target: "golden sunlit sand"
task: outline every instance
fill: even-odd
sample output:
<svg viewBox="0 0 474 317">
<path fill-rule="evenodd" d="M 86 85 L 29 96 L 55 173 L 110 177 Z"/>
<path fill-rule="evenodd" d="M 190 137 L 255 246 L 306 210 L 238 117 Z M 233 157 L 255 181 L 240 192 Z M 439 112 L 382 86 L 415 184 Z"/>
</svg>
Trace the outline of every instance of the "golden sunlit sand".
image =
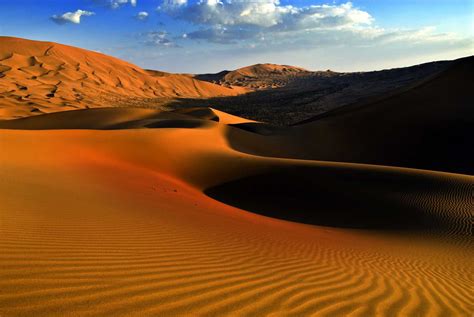
<svg viewBox="0 0 474 317">
<path fill-rule="evenodd" d="M 196 108 L 171 111 L 136 108 L 102 108 L 59 112 L 55 97 L 44 101 L 53 113 L 0 122 L 0 316 L 362 316 L 469 316 L 473 313 L 472 214 L 474 207 L 474 176 L 404 166 L 401 160 L 393 166 L 378 164 L 377 157 L 370 156 L 374 138 L 360 141 L 368 150 L 355 159 L 323 161 L 316 158 L 329 148 L 308 148 L 307 138 L 321 138 L 322 130 L 352 122 L 336 115 L 327 121 L 312 121 L 296 127 L 280 129 L 209 108 Z M 22 106 L 17 109 L 9 94 L 3 110 L 4 117 L 23 116 Z M 466 166 L 454 157 L 446 166 L 460 170 Z M 31 62 L 27 72 L 44 72 L 37 62 Z M 343 149 L 345 130 L 340 127 L 340 143 L 332 143 Z M 13 55 L 6 60 L 17 60 L 21 65 L 30 59 Z M 414 111 L 401 119 L 407 122 L 418 114 Z M 429 123 L 444 118 L 431 114 Z M 28 48 L 23 48 L 25 56 L 34 55 Z"/>
<path fill-rule="evenodd" d="M 192 76 L 149 71 L 144 70 L 137 66 L 103 54 L 56 43 L 35 41 L 0 36 L 0 117 L 9 119 L 53 112 L 96 107 L 127 105 L 153 98 L 161 100 L 167 100 L 178 97 L 189 97 L 196 98 L 235 95 L 246 91 L 241 87 L 224 87 L 203 81 L 195 80 Z"/>
</svg>

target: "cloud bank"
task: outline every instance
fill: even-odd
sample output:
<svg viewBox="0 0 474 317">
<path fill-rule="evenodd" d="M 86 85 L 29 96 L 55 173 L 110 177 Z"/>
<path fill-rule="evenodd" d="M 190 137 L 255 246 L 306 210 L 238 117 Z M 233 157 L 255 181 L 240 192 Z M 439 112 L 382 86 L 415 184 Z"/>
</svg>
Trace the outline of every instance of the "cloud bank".
<svg viewBox="0 0 474 317">
<path fill-rule="evenodd" d="M 173 18 L 187 22 L 191 26 L 191 30 L 185 33 L 182 38 L 193 40 L 199 40 L 222 44 L 233 44 L 241 42 L 249 42 L 250 47 L 258 47 L 273 45 L 293 45 L 314 47 L 319 45 L 342 44 L 349 42 L 353 45 L 367 45 L 408 41 L 412 43 L 416 42 L 449 41 L 456 40 L 456 36 L 452 34 L 437 34 L 434 28 L 425 28 L 413 30 L 386 30 L 376 26 L 374 18 L 367 12 L 355 7 L 352 3 L 311 5 L 305 6 L 282 5 L 279 0 L 201 0 L 192 3 L 185 0 L 164 0 L 157 10 Z"/>
</svg>

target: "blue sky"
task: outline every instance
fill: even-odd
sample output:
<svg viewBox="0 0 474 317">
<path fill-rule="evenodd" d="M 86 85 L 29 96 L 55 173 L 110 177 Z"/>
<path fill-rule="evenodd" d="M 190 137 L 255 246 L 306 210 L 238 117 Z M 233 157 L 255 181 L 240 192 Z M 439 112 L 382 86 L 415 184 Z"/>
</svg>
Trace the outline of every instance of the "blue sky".
<svg viewBox="0 0 474 317">
<path fill-rule="evenodd" d="M 73 0 L 0 0 L 0 35 L 23 37 L 31 39 L 54 41 L 98 51 L 130 61 L 142 67 L 167 71 L 197 73 L 212 72 L 265 62 L 296 65 L 315 70 L 330 69 L 341 71 L 371 70 L 404 66 L 435 60 L 450 59 L 474 54 L 474 0 L 402 0 L 394 1 L 372 0 L 337 1 L 293 0 Z"/>
</svg>

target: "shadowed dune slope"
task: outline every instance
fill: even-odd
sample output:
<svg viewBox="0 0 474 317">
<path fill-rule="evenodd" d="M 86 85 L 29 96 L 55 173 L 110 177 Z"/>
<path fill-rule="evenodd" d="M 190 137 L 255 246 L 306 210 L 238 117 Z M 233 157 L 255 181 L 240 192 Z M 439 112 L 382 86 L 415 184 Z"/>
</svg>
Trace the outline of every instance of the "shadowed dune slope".
<svg viewBox="0 0 474 317">
<path fill-rule="evenodd" d="M 0 117 L 5 119 L 29 116 L 44 113 L 84 108 L 124 105 L 132 104 L 138 100 L 146 100 L 152 98 L 173 98 L 180 97 L 197 98 L 234 95 L 244 92 L 243 88 L 237 88 L 233 89 L 194 79 L 190 76 L 145 71 L 139 67 L 121 60 L 95 52 L 55 43 L 35 41 L 8 37 L 0 37 Z"/>
<path fill-rule="evenodd" d="M 287 129 L 271 129 L 270 125 L 247 124 L 240 126 L 247 132 L 235 134 L 235 130 L 229 130 L 229 137 L 231 144 L 235 149 L 257 155 L 385 165 L 444 171 L 467 174 L 474 174 L 474 128 L 474 96 L 472 90 L 474 83 L 474 57 L 469 57 L 458 61 L 445 71 L 422 85 L 396 95 L 367 104 L 356 104 L 333 111 Z"/>
<path fill-rule="evenodd" d="M 311 163 L 293 162 L 274 166 L 261 173 L 222 184 L 206 189 L 205 193 L 224 203 L 271 217 L 310 224 L 338 227 L 419 231 L 440 231 L 456 235 L 469 235 L 471 231 L 470 219 L 474 205 L 472 194 L 474 187 L 474 178 L 421 172 L 421 171 L 348 164 L 315 162 Z"/>
</svg>

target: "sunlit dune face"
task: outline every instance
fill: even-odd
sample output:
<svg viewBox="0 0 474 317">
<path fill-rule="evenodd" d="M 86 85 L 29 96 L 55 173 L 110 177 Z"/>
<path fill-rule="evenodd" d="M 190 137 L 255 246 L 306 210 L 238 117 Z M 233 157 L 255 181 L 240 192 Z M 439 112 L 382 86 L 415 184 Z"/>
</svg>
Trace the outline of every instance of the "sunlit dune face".
<svg viewBox="0 0 474 317">
<path fill-rule="evenodd" d="M 232 89 L 207 82 L 195 80 L 192 76 L 173 74 L 166 76 L 157 76 L 132 64 L 98 53 L 55 43 L 31 41 L 16 38 L 0 37 L 0 96 L 2 104 L 0 111 L 0 119 L 10 119 L 60 111 L 100 107 L 142 105 L 151 99 L 155 99 L 155 106 L 160 107 L 174 98 L 196 98 L 237 95 L 247 91 L 243 88 L 236 87 Z"/>
</svg>

